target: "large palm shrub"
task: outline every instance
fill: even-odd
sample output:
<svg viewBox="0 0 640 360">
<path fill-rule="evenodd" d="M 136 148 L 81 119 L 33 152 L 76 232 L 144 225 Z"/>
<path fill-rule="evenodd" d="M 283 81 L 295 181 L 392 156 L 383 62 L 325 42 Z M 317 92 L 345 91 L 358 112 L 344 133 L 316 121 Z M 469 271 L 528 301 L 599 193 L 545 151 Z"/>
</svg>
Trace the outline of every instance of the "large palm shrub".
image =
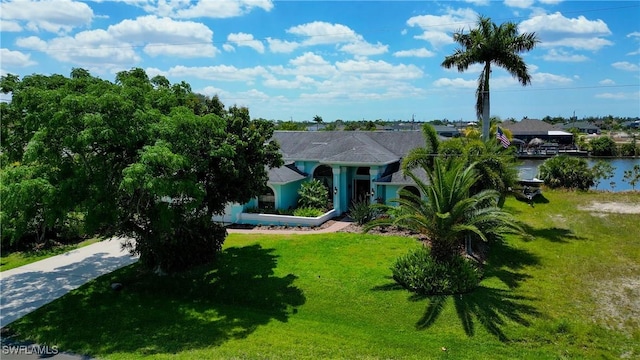
<svg viewBox="0 0 640 360">
<path fill-rule="evenodd" d="M 410 170 L 406 174 L 412 178 L 425 198 L 416 195 L 407 191 L 401 191 L 401 197 L 391 200 L 399 204 L 399 209 L 395 211 L 395 216 L 381 219 L 368 223 L 365 227 L 365 232 L 379 225 L 393 225 L 411 230 L 424 235 L 431 245 L 431 256 L 438 262 L 450 262 L 458 255 L 467 237 L 473 237 L 486 241 L 493 239 L 500 239 L 504 234 L 521 231 L 521 228 L 513 216 L 496 205 L 501 193 L 492 189 L 471 193 L 472 188 L 479 182 L 480 177 L 474 164 L 467 165 L 459 159 L 451 159 L 443 160 L 435 157 L 433 169 L 424 168 L 428 178 L 428 182 L 423 181 Z"/>
</svg>

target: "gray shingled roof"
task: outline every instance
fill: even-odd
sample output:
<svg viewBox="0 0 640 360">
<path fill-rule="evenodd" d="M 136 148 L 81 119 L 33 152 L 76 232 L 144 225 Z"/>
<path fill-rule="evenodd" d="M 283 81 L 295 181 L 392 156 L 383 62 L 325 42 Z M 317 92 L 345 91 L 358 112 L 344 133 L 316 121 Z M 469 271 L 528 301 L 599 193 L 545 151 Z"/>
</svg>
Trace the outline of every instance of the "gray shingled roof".
<svg viewBox="0 0 640 360">
<path fill-rule="evenodd" d="M 297 169 L 293 163 L 284 165 L 278 168 L 274 168 L 268 169 L 268 173 L 269 183 L 280 184 L 284 184 L 304 179 L 307 177 Z"/>
<path fill-rule="evenodd" d="M 396 185 L 416 185 L 416 184 L 411 177 L 403 175 L 402 170 L 397 171 L 392 173 L 379 179 L 376 183 L 379 183 L 389 185 L 391 184 Z M 429 184 L 428 176 L 423 168 L 417 168 L 412 171 L 423 183 Z"/>
<path fill-rule="evenodd" d="M 547 135 L 549 131 L 557 130 L 554 126 L 550 124 L 540 120 L 532 119 L 524 119 L 517 122 L 503 122 L 500 126 L 510 130 L 514 136 L 521 135 Z"/>
<path fill-rule="evenodd" d="M 418 131 L 391 132 L 387 131 L 320 131 L 316 132 L 294 131 L 275 131 L 274 138 L 279 142 L 284 161 L 303 160 L 339 164 L 369 164 L 374 165 L 387 164 L 397 161 L 414 148 L 424 146 L 425 141 L 422 133 Z"/>
</svg>

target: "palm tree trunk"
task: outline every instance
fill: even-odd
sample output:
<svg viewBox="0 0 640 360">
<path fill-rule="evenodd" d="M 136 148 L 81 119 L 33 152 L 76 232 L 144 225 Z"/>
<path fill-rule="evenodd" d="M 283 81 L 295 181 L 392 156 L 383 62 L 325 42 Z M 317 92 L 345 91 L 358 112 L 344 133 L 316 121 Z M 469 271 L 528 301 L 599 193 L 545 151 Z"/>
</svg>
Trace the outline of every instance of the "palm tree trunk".
<svg viewBox="0 0 640 360">
<path fill-rule="evenodd" d="M 484 85 L 484 90 L 482 95 L 483 99 L 482 124 L 483 122 L 482 131 L 482 136 L 484 141 L 487 141 L 489 139 L 490 125 L 490 106 L 489 79 L 491 70 L 490 69 L 490 61 L 485 64 L 484 76 L 485 74 Z"/>
</svg>

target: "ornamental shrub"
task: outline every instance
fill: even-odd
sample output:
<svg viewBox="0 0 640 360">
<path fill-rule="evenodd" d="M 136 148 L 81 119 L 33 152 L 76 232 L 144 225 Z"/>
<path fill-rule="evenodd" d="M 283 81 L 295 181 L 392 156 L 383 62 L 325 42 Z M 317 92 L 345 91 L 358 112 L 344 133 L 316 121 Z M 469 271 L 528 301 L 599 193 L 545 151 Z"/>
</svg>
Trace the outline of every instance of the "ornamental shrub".
<svg viewBox="0 0 640 360">
<path fill-rule="evenodd" d="M 299 208 L 294 210 L 293 213 L 294 216 L 307 217 L 318 217 L 324 214 L 324 210 L 316 208 L 302 207 L 304 208 Z"/>
<path fill-rule="evenodd" d="M 539 171 L 540 180 L 544 180 L 546 186 L 553 188 L 559 188 L 559 187 L 571 189 L 587 190 L 595 184 L 595 177 L 594 172 L 590 169 L 586 160 L 582 158 L 572 157 L 565 155 L 560 155 L 548 159 L 540 166 Z"/>
<path fill-rule="evenodd" d="M 307 208 L 326 209 L 328 202 L 328 189 L 319 179 L 314 179 L 307 182 L 304 182 L 298 192 L 299 196 L 298 205 L 299 208 Z"/>
<path fill-rule="evenodd" d="M 412 251 L 405 255 L 398 258 L 392 268 L 393 279 L 402 286 L 421 295 L 440 295 L 466 293 L 471 291 L 476 288 L 481 279 L 481 272 L 477 266 L 469 260 L 460 256 L 454 256 L 449 262 L 439 262 L 434 260 L 430 253 L 430 249 L 426 247 L 422 247 Z"/>
<path fill-rule="evenodd" d="M 369 203 L 368 199 L 364 198 L 356 201 L 352 201 L 351 206 L 349 210 L 349 216 L 359 225 L 363 225 L 370 221 L 374 220 L 378 213 L 374 207 Z"/>
</svg>

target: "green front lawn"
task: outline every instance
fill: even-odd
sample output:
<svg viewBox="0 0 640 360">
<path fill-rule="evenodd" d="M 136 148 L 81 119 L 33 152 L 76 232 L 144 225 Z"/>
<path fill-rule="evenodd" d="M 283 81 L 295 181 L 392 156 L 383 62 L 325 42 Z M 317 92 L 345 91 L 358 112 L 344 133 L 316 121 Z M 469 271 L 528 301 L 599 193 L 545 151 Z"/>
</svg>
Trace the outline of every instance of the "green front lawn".
<svg viewBox="0 0 640 360">
<path fill-rule="evenodd" d="M 506 244 L 493 247 L 480 289 L 468 295 L 418 298 L 394 285 L 389 268 L 395 258 L 418 245 L 414 239 L 345 233 L 306 235 L 230 235 L 218 265 L 200 268 L 178 276 L 157 277 L 143 274 L 134 265 L 102 277 L 15 322 L 9 329 L 21 339 L 29 339 L 65 350 L 104 358 L 261 359 L 287 358 L 296 359 L 341 358 L 349 359 L 408 358 L 492 359 L 631 358 L 640 356 L 640 321 L 638 301 L 640 281 L 640 214 L 606 214 L 577 210 L 593 201 L 620 201 L 640 203 L 640 194 L 585 194 L 545 191 L 547 202 L 537 202 L 534 208 L 510 198 L 506 205 L 527 223 L 534 239 L 511 238 Z M 115 292 L 109 288 L 112 282 L 124 283 L 123 291 Z"/>
</svg>

